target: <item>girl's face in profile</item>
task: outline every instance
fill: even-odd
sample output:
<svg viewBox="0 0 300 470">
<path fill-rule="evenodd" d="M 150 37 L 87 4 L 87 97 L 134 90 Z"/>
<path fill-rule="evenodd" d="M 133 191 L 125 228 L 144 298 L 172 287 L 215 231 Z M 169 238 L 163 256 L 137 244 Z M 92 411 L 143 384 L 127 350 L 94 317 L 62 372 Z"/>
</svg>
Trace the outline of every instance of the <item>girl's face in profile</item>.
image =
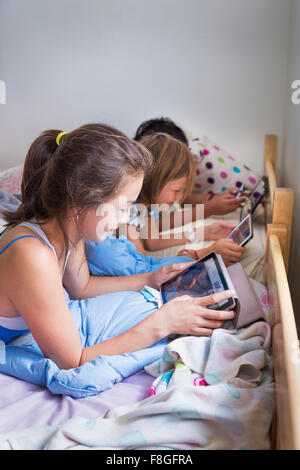
<svg viewBox="0 0 300 470">
<path fill-rule="evenodd" d="M 166 184 L 158 195 L 155 204 L 167 204 L 170 206 L 176 202 L 174 201 L 181 201 L 183 197 L 184 191 L 187 184 L 187 177 L 182 177 L 182 178 L 170 181 Z"/>
<path fill-rule="evenodd" d="M 118 193 L 105 203 L 94 209 L 88 210 L 85 216 L 83 234 L 85 238 L 91 241 L 98 242 L 104 241 L 109 236 L 117 229 L 120 224 L 126 224 L 129 220 L 131 206 L 136 200 L 141 190 L 144 178 L 144 174 L 141 173 L 134 176 L 127 176 L 125 182 Z"/>
</svg>

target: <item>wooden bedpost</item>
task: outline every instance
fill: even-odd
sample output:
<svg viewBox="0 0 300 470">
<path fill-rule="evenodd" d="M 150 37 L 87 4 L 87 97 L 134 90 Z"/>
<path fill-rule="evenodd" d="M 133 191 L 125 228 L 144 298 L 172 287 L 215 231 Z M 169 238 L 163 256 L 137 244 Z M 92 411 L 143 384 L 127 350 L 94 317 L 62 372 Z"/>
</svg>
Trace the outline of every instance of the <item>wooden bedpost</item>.
<svg viewBox="0 0 300 470">
<path fill-rule="evenodd" d="M 266 275 L 269 294 L 269 305 L 271 310 L 272 336 L 272 345 L 275 374 L 276 392 L 276 422 L 273 423 L 273 439 L 276 438 L 276 443 L 272 442 L 274 448 L 283 450 L 300 449 L 300 352 L 296 326 L 290 293 L 279 239 L 284 232 L 283 227 L 277 227 L 272 226 L 268 232 L 268 258 Z"/>
<path fill-rule="evenodd" d="M 285 267 L 287 272 L 289 259 L 291 233 L 292 227 L 292 220 L 294 201 L 294 193 L 292 188 L 278 188 L 276 182 L 276 171 L 277 149 L 277 135 L 265 135 L 264 164 L 264 175 L 268 177 L 269 191 L 269 196 L 265 206 L 266 224 L 269 230 L 273 233 L 274 228 L 280 229 L 277 235 L 281 246 Z M 286 229 L 286 234 L 284 234 L 284 226 Z M 272 223 L 272 227 L 268 226 Z"/>
<path fill-rule="evenodd" d="M 265 209 L 266 217 L 266 224 L 270 223 L 272 222 L 272 218 L 274 202 L 274 194 L 277 186 L 276 179 L 276 171 L 277 149 L 277 135 L 265 135 L 264 162 L 264 175 L 268 177 L 269 195 L 268 200 L 266 204 L 266 211 Z"/>
<path fill-rule="evenodd" d="M 267 174 L 267 163 L 271 163 L 271 164 L 274 169 L 276 168 L 277 150 L 277 137 L 278 136 L 269 134 L 265 136 L 265 141 L 264 168 L 264 174 Z"/>
<path fill-rule="evenodd" d="M 294 192 L 292 188 L 276 188 L 274 195 L 273 215 L 272 222 L 273 225 L 284 225 L 287 231 L 286 238 L 286 244 L 281 244 L 282 251 L 286 272 L 288 269 L 289 258 L 290 248 L 290 244 L 292 227 L 292 223 L 294 200 Z M 279 239 L 280 243 L 284 240 Z"/>
</svg>

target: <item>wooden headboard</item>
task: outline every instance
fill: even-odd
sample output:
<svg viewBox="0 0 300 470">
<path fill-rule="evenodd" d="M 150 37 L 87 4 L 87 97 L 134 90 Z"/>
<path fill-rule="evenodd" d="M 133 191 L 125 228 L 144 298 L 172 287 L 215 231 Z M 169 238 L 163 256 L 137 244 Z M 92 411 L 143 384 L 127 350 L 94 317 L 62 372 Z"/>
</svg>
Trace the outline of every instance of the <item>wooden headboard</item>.
<svg viewBox="0 0 300 470">
<path fill-rule="evenodd" d="M 272 325 L 272 343 L 276 391 L 276 415 L 272 429 L 272 449 L 300 449 L 300 351 L 296 325 L 287 276 L 287 272 L 289 257 L 293 210 L 294 194 L 292 188 L 278 188 L 276 182 L 276 171 L 277 137 L 273 135 L 267 135 L 265 139 L 265 150 L 264 173 L 268 177 L 270 193 L 266 208 L 267 235 L 265 277 L 269 295 L 269 304 L 271 309 Z"/>
</svg>

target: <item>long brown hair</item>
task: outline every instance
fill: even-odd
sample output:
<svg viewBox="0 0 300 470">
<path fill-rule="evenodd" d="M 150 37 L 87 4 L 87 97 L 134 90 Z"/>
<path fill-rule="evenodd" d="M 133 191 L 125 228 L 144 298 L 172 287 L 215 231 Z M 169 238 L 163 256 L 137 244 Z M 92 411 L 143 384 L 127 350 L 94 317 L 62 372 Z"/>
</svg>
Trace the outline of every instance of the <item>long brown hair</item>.
<svg viewBox="0 0 300 470">
<path fill-rule="evenodd" d="M 154 204 L 159 194 L 163 188 L 168 182 L 185 177 L 187 178 L 187 182 L 183 196 L 183 200 L 192 190 L 195 172 L 193 156 L 186 146 L 178 140 L 165 133 L 156 133 L 144 136 L 138 141 L 143 145 L 151 152 L 154 158 L 154 162 L 150 173 L 144 181 L 142 189 L 138 201 L 148 206 Z"/>
<path fill-rule="evenodd" d="M 66 251 L 68 251 L 70 241 L 65 230 L 65 222 L 70 209 L 77 207 L 84 213 L 86 210 L 104 203 L 119 191 L 124 183 L 126 176 L 142 173 L 148 174 L 152 164 L 152 154 L 142 145 L 127 137 L 119 131 L 109 126 L 102 124 L 88 124 L 62 136 L 58 147 L 56 139 L 61 130 L 48 130 L 44 132 L 31 144 L 25 160 L 21 187 L 22 203 L 15 212 L 3 211 L 3 217 L 7 222 L 6 227 L 13 227 L 24 221 L 35 218 L 43 222 L 55 216 L 63 234 Z"/>
</svg>

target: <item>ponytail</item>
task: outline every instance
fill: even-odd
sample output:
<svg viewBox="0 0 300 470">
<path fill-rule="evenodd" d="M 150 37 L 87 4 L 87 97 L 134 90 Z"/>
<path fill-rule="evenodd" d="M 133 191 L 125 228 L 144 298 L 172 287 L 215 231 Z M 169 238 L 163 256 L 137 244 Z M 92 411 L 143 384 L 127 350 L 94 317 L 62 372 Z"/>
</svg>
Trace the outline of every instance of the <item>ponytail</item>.
<svg viewBox="0 0 300 470">
<path fill-rule="evenodd" d="M 8 222 L 7 226 L 14 226 L 24 221 L 37 217 L 42 219 L 47 218 L 47 211 L 42 202 L 40 195 L 42 184 L 46 169 L 50 160 L 57 149 L 56 137 L 60 132 L 60 130 L 49 130 L 42 133 L 31 145 L 29 149 L 25 160 L 21 185 L 22 203 L 15 212 L 7 211 L 3 211 L 3 217 Z"/>
</svg>

